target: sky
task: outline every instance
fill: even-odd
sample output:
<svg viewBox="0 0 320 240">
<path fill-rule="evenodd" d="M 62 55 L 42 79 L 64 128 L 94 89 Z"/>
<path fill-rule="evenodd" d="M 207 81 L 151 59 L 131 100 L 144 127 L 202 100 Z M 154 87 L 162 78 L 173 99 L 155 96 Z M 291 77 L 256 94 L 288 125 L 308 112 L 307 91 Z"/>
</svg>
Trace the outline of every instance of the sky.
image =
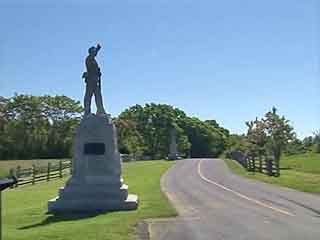
<svg viewBox="0 0 320 240">
<path fill-rule="evenodd" d="M 82 102 L 85 86 L 81 76 L 85 70 L 84 63 L 88 48 L 99 42 L 103 47 L 96 58 L 102 70 L 102 92 L 106 110 L 114 116 L 130 106 L 152 102 L 170 104 L 183 110 L 189 115 L 203 119 L 215 119 L 222 126 L 234 133 L 246 133 L 245 122 L 262 116 L 274 106 L 278 108 L 279 113 L 291 121 L 299 137 L 311 135 L 315 130 L 320 129 L 320 103 L 319 54 L 320 6 L 317 0 L 270 0 L 266 1 L 246 0 L 171 1 L 167 0 L 98 1 L 68 0 L 63 1 L 17 0 L 0 0 L 0 96 L 10 97 L 16 94 L 49 95 L 66 95 Z"/>
</svg>

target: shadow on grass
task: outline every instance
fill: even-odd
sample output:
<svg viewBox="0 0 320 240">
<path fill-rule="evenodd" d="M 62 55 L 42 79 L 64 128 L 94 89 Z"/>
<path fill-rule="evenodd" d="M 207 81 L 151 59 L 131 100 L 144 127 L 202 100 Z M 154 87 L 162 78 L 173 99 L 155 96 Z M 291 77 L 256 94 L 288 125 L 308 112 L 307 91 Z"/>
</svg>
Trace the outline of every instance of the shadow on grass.
<svg viewBox="0 0 320 240">
<path fill-rule="evenodd" d="M 20 230 L 24 230 L 39 227 L 45 226 L 50 224 L 59 222 L 68 221 L 73 221 L 91 218 L 101 214 L 106 214 L 106 212 L 96 212 L 92 213 L 76 213 L 62 214 L 50 215 L 45 219 L 41 222 L 25 226 L 18 228 Z"/>
<path fill-rule="evenodd" d="M 290 167 L 280 167 L 280 170 L 292 170 L 294 168 Z"/>
</svg>

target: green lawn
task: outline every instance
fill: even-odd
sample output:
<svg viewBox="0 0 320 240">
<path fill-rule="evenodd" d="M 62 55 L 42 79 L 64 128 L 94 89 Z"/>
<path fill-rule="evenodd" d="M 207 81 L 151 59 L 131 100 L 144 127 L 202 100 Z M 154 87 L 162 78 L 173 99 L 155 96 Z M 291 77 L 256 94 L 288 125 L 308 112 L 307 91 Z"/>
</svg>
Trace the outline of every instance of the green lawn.
<svg viewBox="0 0 320 240">
<path fill-rule="evenodd" d="M 175 162 L 161 161 L 141 161 L 141 162 L 124 163 L 123 176 L 125 181 L 129 186 L 129 192 L 138 194 L 140 202 L 138 210 L 132 211 L 121 211 L 89 216 L 76 216 L 56 217 L 52 215 L 46 215 L 47 207 L 47 201 L 57 195 L 58 188 L 64 185 L 66 178 L 57 180 L 50 182 L 5 191 L 3 195 L 4 217 L 4 239 L 11 240 L 27 240 L 31 239 L 42 240 L 47 240 L 51 239 L 60 240 L 86 240 L 91 239 L 100 240 L 113 239 L 111 240 L 132 239 L 135 235 L 135 225 L 139 220 L 147 218 L 176 216 L 176 212 L 160 189 L 160 176 Z"/>
<path fill-rule="evenodd" d="M 8 176 L 8 171 L 7 171 L 4 169 L 0 168 L 0 178 L 4 178 Z"/>
<path fill-rule="evenodd" d="M 285 157 L 280 161 L 282 169 L 280 177 L 270 177 L 260 173 L 254 173 L 248 172 L 239 164 L 235 161 L 227 159 L 225 161 L 229 168 L 235 173 L 249 178 L 258 180 L 269 183 L 287 187 L 295 189 L 306 192 L 316 193 L 320 193 L 320 154 L 315 154 L 307 153 L 309 154 L 304 154 Z"/>
<path fill-rule="evenodd" d="M 33 160 L 0 160 L 0 178 L 8 176 L 9 172 L 11 168 L 15 168 L 18 166 L 20 166 L 22 168 L 31 168 L 34 163 L 37 166 L 47 166 L 48 164 L 48 162 L 55 163 L 56 163 L 60 160 L 70 160 L 68 159 L 35 159 Z"/>
<path fill-rule="evenodd" d="M 307 154 L 303 154 L 288 156 L 283 157 L 280 162 L 282 168 L 288 168 L 296 170 L 296 171 L 309 173 L 320 174 L 320 154 L 314 153 L 305 153 Z"/>
</svg>

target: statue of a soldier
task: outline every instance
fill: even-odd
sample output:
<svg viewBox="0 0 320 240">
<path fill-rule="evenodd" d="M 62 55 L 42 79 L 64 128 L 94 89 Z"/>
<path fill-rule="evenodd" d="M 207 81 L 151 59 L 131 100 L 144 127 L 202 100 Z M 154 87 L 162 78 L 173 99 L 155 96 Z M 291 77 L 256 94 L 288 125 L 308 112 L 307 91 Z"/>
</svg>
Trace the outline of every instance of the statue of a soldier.
<svg viewBox="0 0 320 240">
<path fill-rule="evenodd" d="M 94 95 L 97 109 L 97 114 L 106 114 L 103 105 L 101 90 L 101 72 L 97 62 L 95 58 L 97 54 L 101 48 L 100 44 L 96 44 L 98 45 L 95 47 L 94 46 L 89 48 L 88 51 L 89 55 L 86 58 L 85 63 L 87 71 L 88 72 L 84 72 L 82 78 L 86 79 L 85 80 L 86 86 L 86 90 L 84 100 L 85 115 L 87 115 L 91 113 L 91 103 L 92 95 Z"/>
</svg>

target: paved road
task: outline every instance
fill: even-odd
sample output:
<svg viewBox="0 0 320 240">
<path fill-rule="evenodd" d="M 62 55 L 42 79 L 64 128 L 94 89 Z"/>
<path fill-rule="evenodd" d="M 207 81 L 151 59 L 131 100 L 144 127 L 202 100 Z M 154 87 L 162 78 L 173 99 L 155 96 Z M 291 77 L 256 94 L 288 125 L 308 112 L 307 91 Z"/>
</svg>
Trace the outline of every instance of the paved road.
<svg viewBox="0 0 320 240">
<path fill-rule="evenodd" d="M 247 240 L 276 240 L 280 239 L 301 240 L 320 240 L 320 196 L 312 195 L 243 178 L 235 175 L 230 172 L 222 160 L 214 159 L 180 160 L 162 177 L 162 187 L 179 212 L 180 217 L 173 219 L 151 220 L 149 226 L 150 236 L 152 240 Z"/>
</svg>

